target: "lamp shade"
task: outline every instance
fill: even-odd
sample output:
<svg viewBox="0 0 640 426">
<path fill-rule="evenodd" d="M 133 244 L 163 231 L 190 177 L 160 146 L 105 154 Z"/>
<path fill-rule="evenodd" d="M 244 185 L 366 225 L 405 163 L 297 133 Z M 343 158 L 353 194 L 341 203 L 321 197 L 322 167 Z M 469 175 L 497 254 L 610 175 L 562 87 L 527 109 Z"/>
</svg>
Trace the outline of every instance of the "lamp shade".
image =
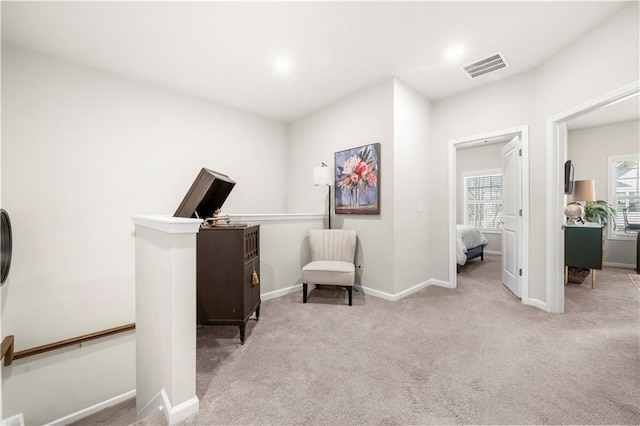
<svg viewBox="0 0 640 426">
<path fill-rule="evenodd" d="M 572 198 L 572 201 L 577 202 L 592 201 L 596 201 L 595 188 L 595 180 L 578 180 L 574 182 L 574 190 Z"/>
<path fill-rule="evenodd" d="M 324 186 L 333 184 L 332 179 L 333 177 L 331 168 L 324 166 L 319 167 L 314 167 L 313 172 L 313 184 L 319 186 Z"/>
</svg>

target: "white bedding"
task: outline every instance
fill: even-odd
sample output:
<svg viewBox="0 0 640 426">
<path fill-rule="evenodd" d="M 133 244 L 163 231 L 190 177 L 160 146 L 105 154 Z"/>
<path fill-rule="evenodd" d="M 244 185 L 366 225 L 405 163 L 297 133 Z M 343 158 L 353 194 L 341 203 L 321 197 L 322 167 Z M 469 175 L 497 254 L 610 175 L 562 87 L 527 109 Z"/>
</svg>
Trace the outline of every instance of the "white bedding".
<svg viewBox="0 0 640 426">
<path fill-rule="evenodd" d="M 460 265 L 464 265 L 467 259 L 466 256 L 467 250 L 481 245 L 485 246 L 489 243 L 483 233 L 476 227 L 472 225 L 457 225 L 456 252 L 456 263 Z"/>
</svg>

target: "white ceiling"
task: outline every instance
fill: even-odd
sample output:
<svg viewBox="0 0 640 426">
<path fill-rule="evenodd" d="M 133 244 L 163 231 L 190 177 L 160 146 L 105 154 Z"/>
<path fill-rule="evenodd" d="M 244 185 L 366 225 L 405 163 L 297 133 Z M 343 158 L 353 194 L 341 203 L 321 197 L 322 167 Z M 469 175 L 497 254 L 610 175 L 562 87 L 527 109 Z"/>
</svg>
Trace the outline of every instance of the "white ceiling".
<svg viewBox="0 0 640 426">
<path fill-rule="evenodd" d="M 394 76 L 431 99 L 437 99 L 527 71 L 539 65 L 570 43 L 629 3 L 605 1 L 568 2 L 255 2 L 10 2 L 2 1 L 2 42 L 20 46 L 193 94 L 236 108 L 286 122 L 295 119 L 378 81 Z M 511 66 L 473 81 L 458 68 L 500 51 Z M 454 61 L 446 58 L 446 49 L 455 44 L 464 47 L 464 54 Z M 281 67 L 290 69 L 286 76 L 273 70 L 273 63 L 279 56 Z"/>
</svg>

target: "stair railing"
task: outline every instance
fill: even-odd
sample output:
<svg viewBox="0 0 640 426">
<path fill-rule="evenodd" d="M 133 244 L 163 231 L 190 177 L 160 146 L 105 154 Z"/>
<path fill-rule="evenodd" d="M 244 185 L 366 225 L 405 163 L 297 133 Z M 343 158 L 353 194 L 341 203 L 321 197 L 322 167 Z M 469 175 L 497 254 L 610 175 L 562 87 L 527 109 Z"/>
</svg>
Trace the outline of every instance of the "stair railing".
<svg viewBox="0 0 640 426">
<path fill-rule="evenodd" d="M 1 357 L 4 358 L 4 366 L 10 366 L 14 360 L 20 359 L 69 346 L 109 336 L 115 334 L 135 329 L 135 322 L 129 324 L 100 331 L 40 346 L 16 352 L 14 352 L 14 335 L 7 336 L 2 340 L 1 347 Z"/>
</svg>

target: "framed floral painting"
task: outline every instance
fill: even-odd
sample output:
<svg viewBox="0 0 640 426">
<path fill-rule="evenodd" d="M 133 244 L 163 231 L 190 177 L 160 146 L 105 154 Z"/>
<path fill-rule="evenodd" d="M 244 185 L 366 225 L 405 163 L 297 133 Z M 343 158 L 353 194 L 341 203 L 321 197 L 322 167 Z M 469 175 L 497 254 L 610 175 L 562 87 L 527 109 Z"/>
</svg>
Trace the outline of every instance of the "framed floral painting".
<svg viewBox="0 0 640 426">
<path fill-rule="evenodd" d="M 380 187 L 379 183 L 380 173 L 380 143 L 375 143 L 335 153 L 335 214 L 380 214 Z"/>
</svg>

